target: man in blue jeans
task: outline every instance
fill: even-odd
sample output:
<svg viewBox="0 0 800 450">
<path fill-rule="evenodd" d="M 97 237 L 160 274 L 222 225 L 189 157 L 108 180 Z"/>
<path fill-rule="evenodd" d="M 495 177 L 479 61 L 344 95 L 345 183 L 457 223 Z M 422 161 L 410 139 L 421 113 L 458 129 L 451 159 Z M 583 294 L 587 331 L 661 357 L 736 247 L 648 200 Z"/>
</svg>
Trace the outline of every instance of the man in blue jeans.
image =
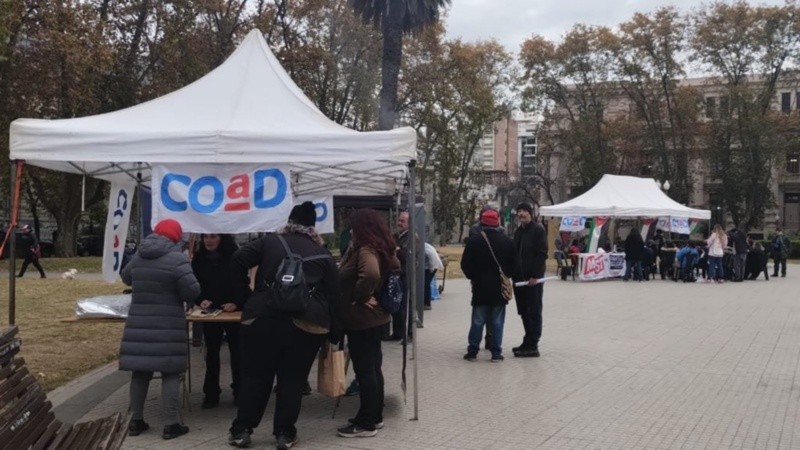
<svg viewBox="0 0 800 450">
<path fill-rule="evenodd" d="M 491 343 L 492 362 L 503 362 L 502 347 L 503 330 L 507 300 L 502 295 L 500 270 L 507 276 L 512 276 L 515 260 L 514 242 L 497 229 L 500 223 L 497 211 L 487 210 L 482 213 L 480 218 L 481 232 L 472 236 L 467 239 L 461 262 L 462 271 L 471 282 L 472 288 L 472 312 L 471 325 L 468 337 L 468 349 L 463 359 L 474 362 L 480 349 L 480 343 L 484 326 L 490 322 L 493 330 Z"/>
</svg>

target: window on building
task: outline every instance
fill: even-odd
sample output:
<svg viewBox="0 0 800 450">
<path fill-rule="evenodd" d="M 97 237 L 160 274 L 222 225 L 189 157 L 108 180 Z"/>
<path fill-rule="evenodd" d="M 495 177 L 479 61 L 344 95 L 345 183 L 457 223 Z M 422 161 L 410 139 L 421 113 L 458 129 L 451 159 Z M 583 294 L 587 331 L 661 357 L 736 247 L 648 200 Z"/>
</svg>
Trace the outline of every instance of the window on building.
<svg viewBox="0 0 800 450">
<path fill-rule="evenodd" d="M 720 177 L 723 171 L 723 166 L 722 161 L 720 157 L 715 155 L 711 158 L 710 165 L 711 175 L 715 177 Z"/>
<path fill-rule="evenodd" d="M 797 93 L 796 91 L 795 102 L 795 106 L 797 110 L 800 110 L 800 91 L 798 91 Z"/>
<path fill-rule="evenodd" d="M 791 174 L 800 174 L 800 153 L 788 153 L 787 156 L 787 160 L 786 171 Z"/>
<path fill-rule="evenodd" d="M 716 114 L 716 98 L 714 97 L 706 97 L 705 102 L 705 113 L 707 118 L 713 118 Z"/>
<path fill-rule="evenodd" d="M 726 117 L 728 116 L 730 107 L 730 100 L 728 96 L 723 96 L 718 100 L 720 100 L 719 105 L 719 112 L 721 116 Z"/>
<path fill-rule="evenodd" d="M 790 112 L 791 108 L 791 93 L 789 92 L 785 92 L 781 94 L 781 111 L 788 114 Z"/>
</svg>

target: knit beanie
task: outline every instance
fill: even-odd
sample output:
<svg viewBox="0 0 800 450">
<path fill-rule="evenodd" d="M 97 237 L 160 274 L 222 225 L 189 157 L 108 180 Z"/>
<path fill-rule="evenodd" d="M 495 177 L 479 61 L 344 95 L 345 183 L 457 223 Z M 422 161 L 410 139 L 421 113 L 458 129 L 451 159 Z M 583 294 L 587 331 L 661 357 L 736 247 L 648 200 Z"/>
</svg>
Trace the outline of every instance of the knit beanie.
<svg viewBox="0 0 800 450">
<path fill-rule="evenodd" d="M 316 223 L 316 207 L 312 202 L 306 201 L 299 205 L 294 206 L 289 216 L 289 222 L 308 227 L 313 227 Z"/>
<path fill-rule="evenodd" d="M 491 227 L 498 227 L 500 223 L 499 218 L 498 212 L 493 210 L 487 210 L 482 213 L 480 220 L 481 225 Z"/>
<path fill-rule="evenodd" d="M 157 223 L 154 229 L 154 233 L 167 238 L 176 243 L 180 242 L 183 233 L 180 223 L 175 220 L 171 219 L 165 219 Z"/>
<path fill-rule="evenodd" d="M 518 211 L 522 210 L 527 211 L 532 217 L 533 215 L 533 209 L 531 205 L 527 203 L 521 203 L 516 207 L 516 211 Z"/>
</svg>

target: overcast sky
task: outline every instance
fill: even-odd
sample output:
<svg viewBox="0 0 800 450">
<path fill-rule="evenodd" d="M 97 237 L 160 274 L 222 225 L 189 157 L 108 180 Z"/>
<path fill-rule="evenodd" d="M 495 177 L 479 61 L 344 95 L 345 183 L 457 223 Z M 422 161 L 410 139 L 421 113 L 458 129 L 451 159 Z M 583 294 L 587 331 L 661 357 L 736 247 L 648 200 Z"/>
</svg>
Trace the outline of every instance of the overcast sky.
<svg viewBox="0 0 800 450">
<path fill-rule="evenodd" d="M 453 38 L 460 37 L 468 41 L 493 38 L 497 40 L 513 53 L 517 53 L 522 42 L 534 33 L 552 40 L 558 40 L 576 23 L 613 26 L 630 19 L 635 12 L 650 12 L 663 6 L 674 5 L 682 11 L 690 11 L 702 3 L 697 0 L 452 0 L 450 9 L 446 16 L 447 36 Z M 784 0 L 763 0 L 748 2 L 754 5 L 782 5 Z"/>
</svg>

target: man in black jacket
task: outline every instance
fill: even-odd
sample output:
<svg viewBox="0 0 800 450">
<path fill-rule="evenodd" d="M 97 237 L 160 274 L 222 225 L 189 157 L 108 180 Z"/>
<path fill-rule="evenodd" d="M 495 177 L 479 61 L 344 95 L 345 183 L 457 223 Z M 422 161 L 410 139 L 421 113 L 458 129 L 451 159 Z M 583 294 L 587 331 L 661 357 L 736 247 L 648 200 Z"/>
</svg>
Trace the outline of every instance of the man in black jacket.
<svg viewBox="0 0 800 450">
<path fill-rule="evenodd" d="M 462 271 L 471 282 L 472 288 L 472 322 L 468 337 L 468 349 L 463 359 L 475 361 L 484 327 L 487 322 L 491 322 L 493 326 L 491 344 L 492 362 L 499 362 L 503 360 L 502 351 L 502 342 L 506 305 L 506 300 L 502 297 L 500 270 L 507 276 L 512 274 L 515 259 L 514 242 L 495 228 L 499 226 L 499 216 L 496 211 L 488 210 L 481 214 L 482 232 L 467 239 L 461 262 Z"/>
<path fill-rule="evenodd" d="M 735 252 L 733 261 L 734 269 L 734 276 L 733 281 L 740 282 L 744 280 L 746 268 L 746 260 L 749 249 L 747 242 L 747 236 L 742 230 L 737 227 L 731 231 L 732 246 L 733 246 Z"/>
<path fill-rule="evenodd" d="M 338 299 L 340 294 L 338 272 L 334 262 L 314 228 L 317 217 L 312 202 L 305 202 L 292 210 L 287 227 L 277 234 L 269 234 L 245 245 L 235 252 L 231 260 L 232 283 L 239 298 L 247 298 L 242 312 L 241 349 L 241 384 L 236 417 L 230 429 L 229 444 L 239 447 L 249 447 L 251 433 L 260 423 L 274 382 L 277 376 L 277 401 L 272 424 L 278 450 L 293 446 L 297 438 L 296 422 L 299 416 L 302 396 L 310 370 L 326 335 L 333 344 L 339 341 L 342 333 Z M 282 237 L 291 252 L 303 258 L 303 274 L 310 293 L 308 303 L 304 311 L 299 313 L 284 312 L 271 305 L 269 284 L 272 283 L 287 252 L 278 236 Z M 255 277 L 255 292 L 250 293 L 248 271 L 258 265 Z"/>
<path fill-rule="evenodd" d="M 528 286 L 515 287 L 514 291 L 518 313 L 521 318 L 525 332 L 525 336 L 521 345 L 513 349 L 515 357 L 540 357 L 538 346 L 542 331 L 543 283 L 536 283 L 545 275 L 548 248 L 546 231 L 541 224 L 533 220 L 533 209 L 528 203 L 522 203 L 515 208 L 519 225 L 514 235 L 514 244 L 516 255 L 516 263 L 514 273 L 514 282 L 528 281 Z"/>
<path fill-rule="evenodd" d="M 625 242 L 625 249 L 626 267 L 625 276 L 623 277 L 624 281 L 628 281 L 631 276 L 631 272 L 635 270 L 634 275 L 634 279 L 641 281 L 643 280 L 642 269 L 642 261 L 644 250 L 644 242 L 637 228 L 633 226 Z"/>
</svg>

